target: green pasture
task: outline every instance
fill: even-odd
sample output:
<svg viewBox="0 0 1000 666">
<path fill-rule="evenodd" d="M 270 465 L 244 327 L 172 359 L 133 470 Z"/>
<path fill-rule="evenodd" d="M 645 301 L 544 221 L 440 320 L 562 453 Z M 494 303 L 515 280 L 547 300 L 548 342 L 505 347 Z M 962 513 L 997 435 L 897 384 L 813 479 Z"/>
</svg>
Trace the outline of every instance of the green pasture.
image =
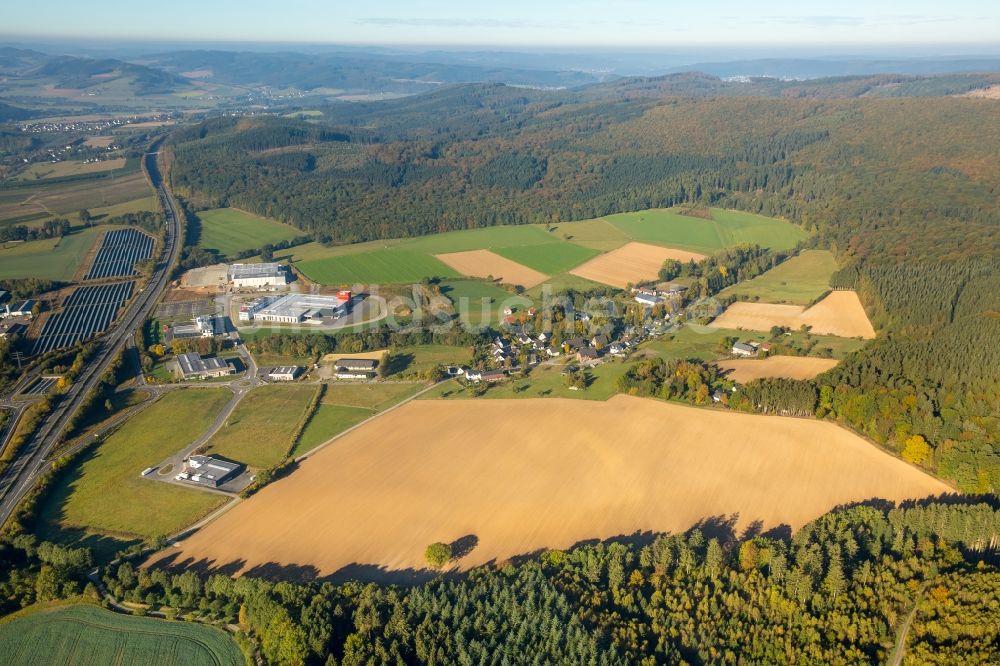
<svg viewBox="0 0 1000 666">
<path fill-rule="evenodd" d="M 11 666 L 53 664 L 64 666 L 81 666 L 93 664 L 142 664 L 146 666 L 170 666 L 180 663 L 193 666 L 241 666 L 247 662 L 235 642 L 223 630 L 199 624 L 120 615 L 91 605 L 74 605 L 34 611 L 0 624 L 0 661 Z"/>
<path fill-rule="evenodd" d="M 291 450 L 296 432 L 318 390 L 318 386 L 301 384 L 289 386 L 275 385 L 261 387 L 249 392 L 238 404 L 223 426 L 207 443 L 210 452 L 258 469 L 270 468 L 280 462 Z"/>
<path fill-rule="evenodd" d="M 457 273 L 452 269 L 429 254 L 397 249 L 387 249 L 306 261 L 295 264 L 297 269 L 312 281 L 327 284 L 370 284 L 418 282 L 427 277 L 458 277 Z"/>
<path fill-rule="evenodd" d="M 201 222 L 201 234 L 198 245 L 207 250 L 214 250 L 225 256 L 234 256 L 243 251 L 262 247 L 267 244 L 273 244 L 286 240 L 290 240 L 303 233 L 292 226 L 232 208 L 224 208 L 199 212 L 198 217 Z"/>
<path fill-rule="evenodd" d="M 200 388 L 172 391 L 132 418 L 63 473 L 40 508 L 40 532 L 44 539 L 62 542 L 82 542 L 87 545 L 106 536 L 130 539 L 172 535 L 210 512 L 224 501 L 223 496 L 160 482 L 141 476 L 141 472 L 180 450 L 205 432 L 232 395 L 229 390 Z"/>
<path fill-rule="evenodd" d="M 76 273 L 101 232 L 109 227 L 92 227 L 75 230 L 65 237 L 40 240 L 8 245 L 8 247 L 0 249 L 0 279 L 8 279 L 34 277 L 58 281 L 68 281 Z"/>
<path fill-rule="evenodd" d="M 757 299 L 763 302 L 800 304 L 805 305 L 810 304 L 829 290 L 830 277 L 837 269 L 837 263 L 831 252 L 824 250 L 807 250 L 753 279 L 727 288 L 720 293 L 720 297 L 735 296 L 741 299 Z"/>
</svg>

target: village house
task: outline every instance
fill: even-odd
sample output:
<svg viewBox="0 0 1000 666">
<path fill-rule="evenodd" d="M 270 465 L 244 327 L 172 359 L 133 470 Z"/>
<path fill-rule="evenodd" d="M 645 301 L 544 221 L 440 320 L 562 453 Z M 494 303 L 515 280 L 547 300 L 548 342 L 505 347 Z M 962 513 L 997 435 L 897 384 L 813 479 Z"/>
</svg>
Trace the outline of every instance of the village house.
<svg viewBox="0 0 1000 666">
<path fill-rule="evenodd" d="M 755 356 L 757 353 L 757 349 L 749 344 L 741 342 L 737 342 L 733 344 L 731 351 L 733 355 L 748 357 Z"/>
<path fill-rule="evenodd" d="M 598 350 L 591 347 L 585 347 L 577 351 L 577 360 L 581 363 L 594 363 L 600 360 L 600 355 Z"/>
</svg>

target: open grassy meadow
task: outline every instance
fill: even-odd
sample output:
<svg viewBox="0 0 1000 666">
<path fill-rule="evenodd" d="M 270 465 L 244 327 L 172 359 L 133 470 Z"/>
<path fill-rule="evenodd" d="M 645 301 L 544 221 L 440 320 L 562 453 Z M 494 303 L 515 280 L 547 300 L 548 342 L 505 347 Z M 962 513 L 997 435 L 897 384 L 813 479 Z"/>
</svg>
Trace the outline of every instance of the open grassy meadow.
<svg viewBox="0 0 1000 666">
<path fill-rule="evenodd" d="M 6 248 L 0 248 L 0 279 L 35 277 L 59 281 L 69 281 L 78 270 L 99 236 L 106 227 L 99 227 L 78 228 L 65 237 L 40 240 L 10 245 Z"/>
<path fill-rule="evenodd" d="M 294 227 L 233 208 L 224 208 L 199 212 L 198 217 L 201 222 L 201 233 L 198 245 L 207 250 L 214 250 L 225 256 L 234 256 L 242 251 L 259 248 L 266 244 L 272 244 L 285 240 L 290 240 L 303 233 Z"/>
<path fill-rule="evenodd" d="M 38 162 L 31 165 L 18 175 L 17 180 L 31 181 L 104 172 L 123 169 L 127 161 L 123 156 L 115 159 L 111 159 L 88 163 L 82 160 L 66 160 L 54 163 L 48 162 Z"/>
<path fill-rule="evenodd" d="M 786 221 L 733 211 L 712 209 L 712 220 L 682 215 L 675 210 L 650 210 L 576 222 L 507 226 L 455 231 L 408 239 L 395 239 L 328 248 L 314 243 L 294 248 L 286 254 L 309 279 L 325 284 L 414 282 L 427 277 L 456 277 L 457 273 L 434 259 L 435 255 L 486 250 L 544 275 L 556 283 L 570 271 L 598 256 L 634 241 L 705 254 L 743 243 L 756 243 L 777 249 L 787 249 L 808 236 L 806 232 Z"/>
<path fill-rule="evenodd" d="M 427 344 L 410 346 L 391 350 L 387 360 L 389 376 L 419 376 L 439 365 L 459 365 L 469 363 L 472 357 L 472 348 L 443 345 Z"/>
<path fill-rule="evenodd" d="M 739 298 L 752 298 L 771 303 L 787 303 L 803 305 L 811 303 L 829 290 L 830 277 L 837 269 L 837 264 L 831 252 L 824 250 L 806 250 L 795 256 L 790 258 L 778 266 L 751 280 L 730 287 L 720 292 L 719 297 L 735 296 Z"/>
<path fill-rule="evenodd" d="M 432 542 L 450 543 L 474 535 L 474 546 L 452 566 L 460 570 L 550 548 L 567 548 L 581 541 L 647 532 L 683 532 L 703 519 L 734 515 L 736 533 L 756 524 L 762 531 L 784 525 L 795 529 L 838 505 L 875 498 L 897 501 L 948 492 L 950 487 L 833 423 L 692 407 L 618 394 L 606 402 L 557 399 L 493 400 L 416 400 L 371 421 L 301 463 L 293 473 L 267 486 L 164 554 L 178 561 L 205 561 L 243 571 L 275 561 L 314 566 L 319 576 L 357 573 L 357 565 L 371 565 L 372 576 L 425 568 L 424 550 Z"/>
<path fill-rule="evenodd" d="M 40 180 L 36 182 L 26 182 L 22 185 L 0 189 L 0 222 L 13 218 L 22 218 L 27 215 L 38 214 L 55 217 L 72 217 L 81 209 L 85 208 L 89 210 L 108 207 L 149 197 L 154 192 L 143 174 L 136 168 L 113 178 L 80 178 L 65 182 Z"/>
<path fill-rule="evenodd" d="M 242 666 L 247 662 L 234 641 L 222 630 L 199 624 L 120 615 L 91 605 L 75 605 L 35 611 L 0 624 L 0 660 L 11 666 L 54 664 L 62 666 L 82 666 L 92 664 L 142 664 L 146 666 L 170 666 L 180 663 L 196 666 Z"/>
<path fill-rule="evenodd" d="M 258 469 L 268 468 L 280 462 L 290 451 L 298 428 L 306 416 L 306 411 L 319 389 L 312 385 L 273 385 L 260 387 L 250 392 L 240 401 L 232 414 L 223 426 L 208 442 L 210 452 L 241 462 Z"/>
<path fill-rule="evenodd" d="M 743 244 L 756 244 L 778 250 L 789 249 L 808 236 L 807 232 L 786 221 L 742 212 L 711 208 L 712 220 L 685 215 L 673 209 L 655 209 L 612 215 L 604 218 L 634 241 L 653 243 L 707 254 L 711 254 L 723 248 Z"/>
<path fill-rule="evenodd" d="M 513 294 L 491 283 L 485 281 L 464 279 L 444 280 L 439 285 L 442 294 L 450 300 L 463 321 L 473 325 L 499 321 L 501 317 L 500 310 L 505 304 L 525 308 L 530 307 L 532 300 L 526 296 Z"/>
<path fill-rule="evenodd" d="M 667 360 L 674 359 L 698 359 L 706 362 L 730 356 L 729 346 L 722 347 L 720 341 L 726 338 L 737 338 L 743 341 L 767 342 L 771 339 L 769 333 L 745 330 L 717 328 L 697 325 L 686 325 L 663 337 L 646 341 L 640 345 L 639 353 L 650 355 L 654 354 Z M 840 359 L 863 346 L 864 342 L 853 338 L 819 335 L 794 331 L 787 335 L 781 336 L 775 344 L 808 351 L 810 356 L 818 356 Z"/>
<path fill-rule="evenodd" d="M 568 387 L 563 373 L 564 367 L 562 363 L 539 365 L 526 376 L 514 377 L 501 383 L 490 386 L 480 398 L 498 399 L 551 398 L 570 398 L 580 400 L 605 401 L 617 393 L 617 380 L 628 370 L 629 364 L 616 361 L 610 361 L 586 370 L 589 385 L 583 390 L 574 390 Z M 457 380 L 443 383 L 418 399 L 467 399 L 473 397 L 472 389 Z"/>
<path fill-rule="evenodd" d="M 159 463 L 203 434 L 232 395 L 229 390 L 198 388 L 172 391 L 129 420 L 58 479 L 40 510 L 41 536 L 46 539 L 63 542 L 85 541 L 88 536 L 108 535 L 125 539 L 146 538 L 176 533 L 219 506 L 226 499 L 219 495 L 172 485 L 141 477 L 142 470 Z"/>
<path fill-rule="evenodd" d="M 292 456 L 296 457 L 304 454 L 338 434 L 372 416 L 375 412 L 365 408 L 336 405 L 320 404 L 311 418 L 292 451 Z"/>
</svg>

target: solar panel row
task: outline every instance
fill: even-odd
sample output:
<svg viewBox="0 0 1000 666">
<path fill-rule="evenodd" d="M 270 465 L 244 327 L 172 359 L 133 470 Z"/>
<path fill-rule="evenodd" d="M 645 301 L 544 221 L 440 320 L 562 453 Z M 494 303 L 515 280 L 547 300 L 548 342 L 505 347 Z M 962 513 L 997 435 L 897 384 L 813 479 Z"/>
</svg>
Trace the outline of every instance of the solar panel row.
<svg viewBox="0 0 1000 666">
<path fill-rule="evenodd" d="M 117 229 L 105 234 L 93 264 L 85 279 L 98 279 L 114 277 L 127 277 L 135 274 L 135 265 L 138 261 L 151 257 L 153 249 L 153 238 L 135 229 Z"/>
<path fill-rule="evenodd" d="M 46 321 L 32 350 L 33 355 L 43 354 L 54 349 L 69 347 L 107 329 L 120 308 L 132 295 L 134 281 L 112 284 L 77 288 L 66 300 L 61 311 L 50 316 Z"/>
</svg>

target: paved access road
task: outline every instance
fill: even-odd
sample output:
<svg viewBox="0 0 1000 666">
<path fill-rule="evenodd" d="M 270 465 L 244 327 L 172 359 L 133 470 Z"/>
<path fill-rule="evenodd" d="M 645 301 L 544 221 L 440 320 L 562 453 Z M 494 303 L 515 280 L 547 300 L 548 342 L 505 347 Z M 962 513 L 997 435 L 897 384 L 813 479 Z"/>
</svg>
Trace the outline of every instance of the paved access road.
<svg viewBox="0 0 1000 666">
<path fill-rule="evenodd" d="M 36 478 L 48 465 L 47 457 L 59 442 L 71 417 L 80 407 L 88 395 L 97 385 L 114 358 L 140 328 L 169 281 L 171 269 L 176 263 L 180 250 L 180 224 L 177 208 L 161 176 L 157 162 L 160 139 L 144 157 L 145 169 L 158 195 L 165 217 L 165 240 L 162 255 L 145 289 L 136 295 L 130 305 L 108 331 L 97 340 L 99 347 L 97 354 L 84 368 L 72 386 L 41 425 L 34 436 L 22 449 L 0 476 L 0 525 L 6 522 L 20 501 L 32 487 Z"/>
</svg>

